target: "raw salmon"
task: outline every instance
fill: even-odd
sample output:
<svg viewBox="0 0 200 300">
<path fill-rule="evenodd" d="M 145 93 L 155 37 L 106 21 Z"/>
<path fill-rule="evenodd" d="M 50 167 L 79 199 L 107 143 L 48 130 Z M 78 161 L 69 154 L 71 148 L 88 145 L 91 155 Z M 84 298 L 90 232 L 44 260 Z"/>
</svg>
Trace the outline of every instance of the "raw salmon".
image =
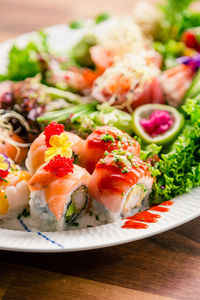
<svg viewBox="0 0 200 300">
<path fill-rule="evenodd" d="M 105 151 L 120 150 L 127 150 L 134 154 L 138 156 L 140 152 L 140 146 L 138 142 L 134 139 L 124 132 L 116 128 L 108 126 L 98 127 L 93 133 L 91 133 L 88 137 L 85 142 L 85 144 L 80 154 L 80 165 L 88 170 L 88 172 L 92 173 L 98 161 L 105 156 Z"/>
<path fill-rule="evenodd" d="M 148 57 L 148 59 L 143 57 L 138 56 L 128 53 L 122 57 L 118 57 L 111 67 L 107 68 L 105 72 L 95 80 L 92 91 L 92 96 L 101 102 L 107 102 L 111 105 L 117 106 L 122 109 L 127 110 L 131 112 L 137 107 L 144 104 L 149 103 L 164 103 L 163 93 L 159 82 L 157 78 L 160 73 L 159 69 L 151 56 Z"/>
<path fill-rule="evenodd" d="M 89 183 L 90 177 L 89 173 L 84 169 L 76 165 L 74 167 L 73 173 L 70 173 L 61 178 L 57 177 L 53 174 L 48 171 L 44 170 L 44 164 L 38 168 L 38 169 L 29 182 L 29 185 L 31 192 L 38 191 L 43 191 L 45 196 L 45 200 L 47 204 L 49 209 L 53 214 L 58 221 L 61 221 L 61 219 L 65 213 L 66 208 L 70 203 L 72 194 L 79 188 L 83 186 L 87 187 L 88 183 Z"/>
<path fill-rule="evenodd" d="M 121 154 L 114 151 L 99 161 L 93 173 L 88 187 L 90 195 L 104 206 L 111 215 L 119 216 L 120 214 L 124 216 L 133 212 L 133 209 L 146 209 L 148 206 L 148 195 L 151 190 L 153 179 L 146 163 L 136 156 L 129 153 Z"/>
<path fill-rule="evenodd" d="M 44 133 L 41 133 L 34 141 L 32 144 L 28 153 L 28 156 L 26 160 L 26 166 L 29 171 L 33 174 L 38 168 L 40 165 L 44 164 L 44 160 L 45 152 L 47 149 L 46 143 L 45 141 L 45 137 Z M 70 132 L 66 132 L 72 144 L 72 149 L 75 156 L 79 156 L 79 154 L 84 144 L 84 140 L 83 140 L 78 136 Z"/>
</svg>

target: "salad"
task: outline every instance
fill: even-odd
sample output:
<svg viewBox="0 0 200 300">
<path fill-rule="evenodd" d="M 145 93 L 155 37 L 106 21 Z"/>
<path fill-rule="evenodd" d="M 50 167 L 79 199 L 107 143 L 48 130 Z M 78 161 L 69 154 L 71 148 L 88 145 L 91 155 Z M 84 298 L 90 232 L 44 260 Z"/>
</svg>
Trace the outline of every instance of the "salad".
<svg viewBox="0 0 200 300">
<path fill-rule="evenodd" d="M 6 68 L 0 75 L 0 226 L 6 226 L 15 219 L 26 218 L 43 230 L 65 230 L 72 227 L 89 227 L 132 215 L 153 205 L 158 204 L 190 191 L 195 185 L 200 187 L 200 12 L 193 11 L 190 5 L 192 0 L 177 1 L 167 0 L 157 7 L 145 2 L 139 2 L 129 16 L 111 16 L 105 12 L 90 20 L 74 20 L 64 30 L 77 37 L 68 47 L 64 45 L 60 51 L 51 42 L 51 35 L 46 28 L 27 38 L 23 48 L 15 40 L 9 52 Z M 144 18 L 147 11 L 150 18 Z"/>
</svg>

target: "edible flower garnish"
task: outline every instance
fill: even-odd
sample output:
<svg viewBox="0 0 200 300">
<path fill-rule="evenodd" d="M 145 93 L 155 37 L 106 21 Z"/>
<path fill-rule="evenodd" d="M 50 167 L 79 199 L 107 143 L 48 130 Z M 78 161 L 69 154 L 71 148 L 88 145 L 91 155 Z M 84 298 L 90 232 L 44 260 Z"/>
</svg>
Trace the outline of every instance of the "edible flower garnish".
<svg viewBox="0 0 200 300">
<path fill-rule="evenodd" d="M 72 151 L 71 144 L 72 144 L 69 140 L 68 135 L 64 132 L 59 135 L 54 135 L 49 139 L 49 143 L 50 147 L 45 151 L 45 162 L 46 162 L 50 161 L 53 157 L 59 154 L 60 155 L 64 157 L 69 158 L 72 156 Z"/>
<path fill-rule="evenodd" d="M 6 181 L 6 179 L 5 179 L 9 173 L 10 162 L 9 161 L 7 156 L 1 153 L 0 156 L 0 182 L 2 181 Z"/>
<path fill-rule="evenodd" d="M 58 177 L 63 177 L 68 174 L 71 173 L 73 173 L 73 159 L 67 158 L 60 155 L 56 155 L 53 159 L 52 158 L 48 164 L 44 166 L 44 169 L 53 173 Z"/>
<path fill-rule="evenodd" d="M 51 136 L 55 135 L 59 135 L 64 132 L 64 126 L 62 124 L 58 124 L 58 123 L 54 121 L 52 122 L 47 126 L 46 127 L 44 132 L 45 138 L 45 140 L 47 147 L 50 147 L 49 141 L 51 137 Z"/>
<path fill-rule="evenodd" d="M 193 56 L 183 56 L 176 59 L 177 62 L 181 64 L 189 65 L 195 69 L 198 69 L 200 66 L 200 53 L 197 54 Z"/>
<path fill-rule="evenodd" d="M 8 176 L 9 172 L 8 170 L 4 171 L 5 170 L 0 170 L 0 182 L 3 181 L 7 182 L 7 180 L 5 178 Z"/>
<path fill-rule="evenodd" d="M 0 154 L 0 170 L 7 171 L 9 169 L 10 165 L 10 163 L 7 156 L 1 153 Z"/>
</svg>

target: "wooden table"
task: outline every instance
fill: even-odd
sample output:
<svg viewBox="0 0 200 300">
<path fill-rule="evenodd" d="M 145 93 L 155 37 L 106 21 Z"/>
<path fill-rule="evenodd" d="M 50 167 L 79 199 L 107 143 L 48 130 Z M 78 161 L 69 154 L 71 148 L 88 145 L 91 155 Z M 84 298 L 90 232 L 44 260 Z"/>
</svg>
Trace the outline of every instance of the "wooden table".
<svg viewBox="0 0 200 300">
<path fill-rule="evenodd" d="M 143 240 L 119 246 L 91 251 L 73 253 L 53 254 L 31 254 L 0 251 L 0 299 L 49 299 L 55 299 L 86 300 L 90 299 L 111 300 L 150 300 L 173 299 L 200 300 L 200 217 L 184 225 L 165 233 Z M 80 0 L 76 1 L 68 0 L 0 0 L 0 41 L 16 36 L 22 33 L 49 25 L 64 22 L 77 17 L 90 17 L 100 11 L 109 11 L 115 13 L 128 13 L 132 8 L 133 0 L 117 0 L 113 1 L 101 0 Z"/>
</svg>

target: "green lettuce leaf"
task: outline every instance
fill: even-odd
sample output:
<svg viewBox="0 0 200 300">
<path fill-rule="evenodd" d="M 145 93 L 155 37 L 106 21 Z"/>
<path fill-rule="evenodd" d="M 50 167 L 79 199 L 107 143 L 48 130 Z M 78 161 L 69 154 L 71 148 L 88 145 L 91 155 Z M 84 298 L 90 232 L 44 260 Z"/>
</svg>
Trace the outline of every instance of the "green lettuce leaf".
<svg viewBox="0 0 200 300">
<path fill-rule="evenodd" d="M 21 49 L 14 45 L 10 51 L 9 55 L 9 59 L 8 72 L 7 77 L 11 80 L 20 81 L 18 80 L 23 80 L 28 77 L 33 77 L 38 73 L 40 72 L 40 67 L 39 63 L 37 59 L 36 52 L 37 50 L 34 44 L 30 42 L 24 49 Z"/>
<path fill-rule="evenodd" d="M 34 41 L 32 41 L 28 42 L 26 46 L 23 48 L 18 47 L 16 44 L 13 44 L 8 56 L 8 61 L 9 61 L 7 69 L 7 74 L 3 75 L 0 75 L 0 81 L 4 80 L 4 78 L 11 80 L 18 81 L 23 80 L 28 77 L 33 77 L 37 74 L 41 72 L 41 65 L 38 56 L 39 53 L 47 53 L 48 51 L 47 36 L 43 31 L 39 31 L 36 35 Z"/>
<path fill-rule="evenodd" d="M 86 115 L 80 115 L 80 117 L 73 120 L 71 120 L 78 124 L 79 131 L 84 133 L 85 132 L 90 132 L 99 126 L 108 125 L 113 126 L 117 128 L 130 134 L 134 133 L 133 132 L 132 127 L 132 117 L 131 115 L 116 108 L 106 103 L 100 105 L 98 105 L 97 104 L 96 111 Z"/>
<path fill-rule="evenodd" d="M 168 152 L 161 154 L 160 161 L 156 164 L 155 169 L 159 170 L 160 174 L 157 175 L 150 198 L 151 203 L 161 203 L 162 201 L 171 199 L 176 196 L 190 191 L 194 187 L 200 185 L 200 97 L 193 99 L 188 99 L 182 109 L 185 115 L 186 121 L 184 129 L 180 135 L 177 139 L 171 146 Z"/>
</svg>

